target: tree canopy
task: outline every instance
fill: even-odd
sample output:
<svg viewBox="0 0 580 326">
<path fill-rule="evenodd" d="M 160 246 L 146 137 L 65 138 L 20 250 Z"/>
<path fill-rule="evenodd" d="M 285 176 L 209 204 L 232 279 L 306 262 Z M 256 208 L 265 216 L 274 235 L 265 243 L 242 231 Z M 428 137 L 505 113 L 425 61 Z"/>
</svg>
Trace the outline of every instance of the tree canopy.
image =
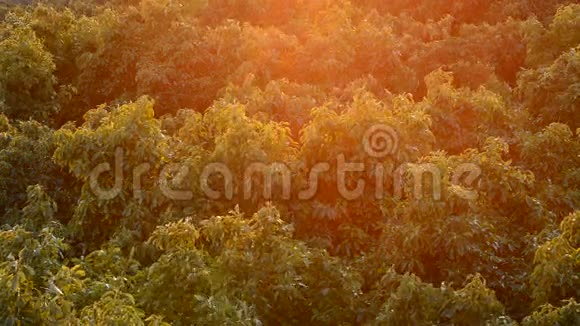
<svg viewBox="0 0 580 326">
<path fill-rule="evenodd" d="M 43 0 L 30 2 L 0 1 L 0 245 L 0 322 L 11 325 L 580 325 L 580 4 L 571 0 L 528 1 L 522 0 L 312 0 Z"/>
</svg>

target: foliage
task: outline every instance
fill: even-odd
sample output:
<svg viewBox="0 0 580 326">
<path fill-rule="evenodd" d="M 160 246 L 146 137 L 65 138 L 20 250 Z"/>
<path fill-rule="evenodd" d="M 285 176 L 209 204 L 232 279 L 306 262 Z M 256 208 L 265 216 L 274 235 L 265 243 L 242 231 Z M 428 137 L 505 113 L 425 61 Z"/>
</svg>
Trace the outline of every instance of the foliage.
<svg viewBox="0 0 580 326">
<path fill-rule="evenodd" d="M 534 114 L 538 116 L 542 125 L 552 122 L 559 122 L 566 123 L 572 128 L 576 128 L 580 127 L 577 120 L 577 111 L 580 104 L 578 97 L 578 88 L 580 84 L 580 46 L 569 50 L 564 53 L 549 66 L 543 66 L 537 69 L 523 72 L 520 77 L 518 90 L 520 91 L 523 102 L 530 110 Z"/>
<path fill-rule="evenodd" d="M 538 182 L 537 188 L 538 196 L 544 200 L 558 217 L 563 217 L 578 208 L 580 192 L 580 157 L 574 154 L 580 152 L 580 133 L 574 134 L 567 125 L 559 123 L 553 123 L 533 135 L 528 132 L 521 135 L 521 156 L 523 165 L 534 173 Z"/>
<path fill-rule="evenodd" d="M 542 306 L 530 316 L 526 317 L 523 321 L 522 325 L 526 326 L 543 325 L 572 325 L 580 322 L 579 315 L 580 317 L 580 305 L 572 299 L 567 304 L 560 307 L 555 307 L 550 304 L 546 304 Z"/>
<path fill-rule="evenodd" d="M 446 287 L 435 288 L 430 284 L 423 283 L 414 276 L 406 274 L 398 279 L 398 285 L 381 309 L 376 321 L 379 325 L 404 324 L 417 324 L 424 325 L 429 324 L 482 325 L 487 321 L 491 321 L 500 317 L 503 312 L 503 307 L 496 299 L 494 293 L 485 287 L 485 283 L 479 275 L 474 277 L 461 289 L 455 291 Z"/>
<path fill-rule="evenodd" d="M 465 89 L 456 89 L 453 85 L 453 75 L 439 71 L 433 73 L 427 77 L 427 96 L 423 102 L 425 109 L 433 119 L 433 129 L 436 139 L 440 140 L 437 148 L 453 154 L 460 153 L 469 148 L 481 148 L 484 144 L 487 137 L 501 137 L 508 141 L 512 141 L 516 132 L 522 130 L 529 122 L 527 112 L 509 107 L 507 102 L 501 95 L 482 87 L 476 91 Z"/>
<path fill-rule="evenodd" d="M 165 136 L 161 133 L 159 121 L 154 118 L 153 103 L 144 97 L 137 101 L 114 108 L 109 113 L 104 106 L 85 113 L 85 121 L 80 128 L 63 128 L 55 135 L 57 147 L 54 153 L 54 158 L 57 163 L 65 167 L 82 183 L 80 198 L 76 205 L 70 224 L 77 234 L 98 244 L 111 237 L 118 228 L 122 226 L 135 230 L 144 237 L 148 229 L 148 223 L 153 223 L 163 208 L 156 177 L 160 175 L 160 167 L 164 160 Z M 145 173 L 144 177 L 138 176 L 141 180 L 141 189 L 136 189 L 133 182 L 124 182 L 123 176 L 133 176 L 134 169 L 146 163 L 152 172 Z M 102 172 L 110 173 L 95 174 L 95 167 L 100 164 L 105 168 Z"/>
<path fill-rule="evenodd" d="M 0 323 L 8 325 L 435 325 L 571 325 L 580 323 L 580 124 L 580 5 L 571 0 L 439 0 L 393 1 L 199 0 L 60 0 L 29 3 L 0 3 L 0 208 Z"/>
<path fill-rule="evenodd" d="M 539 246 L 534 259 L 535 267 L 530 279 L 533 285 L 535 302 L 539 304 L 548 303 L 555 303 L 562 299 L 573 298 L 577 298 L 580 282 L 579 272 L 580 266 L 579 262 L 580 256 L 580 212 L 576 211 L 565 218 L 560 225 L 560 234 L 556 237 Z"/>
<path fill-rule="evenodd" d="M 45 122 L 59 109 L 55 101 L 56 93 L 54 89 L 55 79 L 53 75 L 55 67 L 51 53 L 46 50 L 40 40 L 29 27 L 16 27 L 3 30 L 3 36 L 0 40 L 0 76 L 0 112 L 13 119 L 23 119 L 34 118 Z"/>
<path fill-rule="evenodd" d="M 9 220 L 17 219 L 17 209 L 25 206 L 28 197 L 27 190 L 28 186 L 39 185 L 46 194 L 52 198 L 59 206 L 62 214 L 53 217 L 64 221 L 68 220 L 67 214 L 77 192 L 76 185 L 68 174 L 50 160 L 55 147 L 53 139 L 54 130 L 35 121 L 21 121 L 11 122 L 4 116 L 0 116 L 2 123 L 0 138 L 0 206 L 5 218 Z"/>
</svg>

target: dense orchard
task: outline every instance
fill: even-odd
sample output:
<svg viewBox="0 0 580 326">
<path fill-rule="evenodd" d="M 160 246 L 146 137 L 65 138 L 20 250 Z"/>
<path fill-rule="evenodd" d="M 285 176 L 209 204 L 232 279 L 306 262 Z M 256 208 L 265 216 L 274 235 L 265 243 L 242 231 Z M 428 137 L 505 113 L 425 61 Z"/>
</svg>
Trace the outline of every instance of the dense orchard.
<svg viewBox="0 0 580 326">
<path fill-rule="evenodd" d="M 527 1 L 523 0 L 312 0 L 59 0 L 28 3 L 6 0 L 0 4 L 0 256 L 0 324 L 13 325 L 580 325 L 580 5 L 570 0 Z M 387 132 L 390 139 L 370 139 L 375 130 Z M 390 147 L 387 154 L 375 152 L 377 145 Z"/>
</svg>

